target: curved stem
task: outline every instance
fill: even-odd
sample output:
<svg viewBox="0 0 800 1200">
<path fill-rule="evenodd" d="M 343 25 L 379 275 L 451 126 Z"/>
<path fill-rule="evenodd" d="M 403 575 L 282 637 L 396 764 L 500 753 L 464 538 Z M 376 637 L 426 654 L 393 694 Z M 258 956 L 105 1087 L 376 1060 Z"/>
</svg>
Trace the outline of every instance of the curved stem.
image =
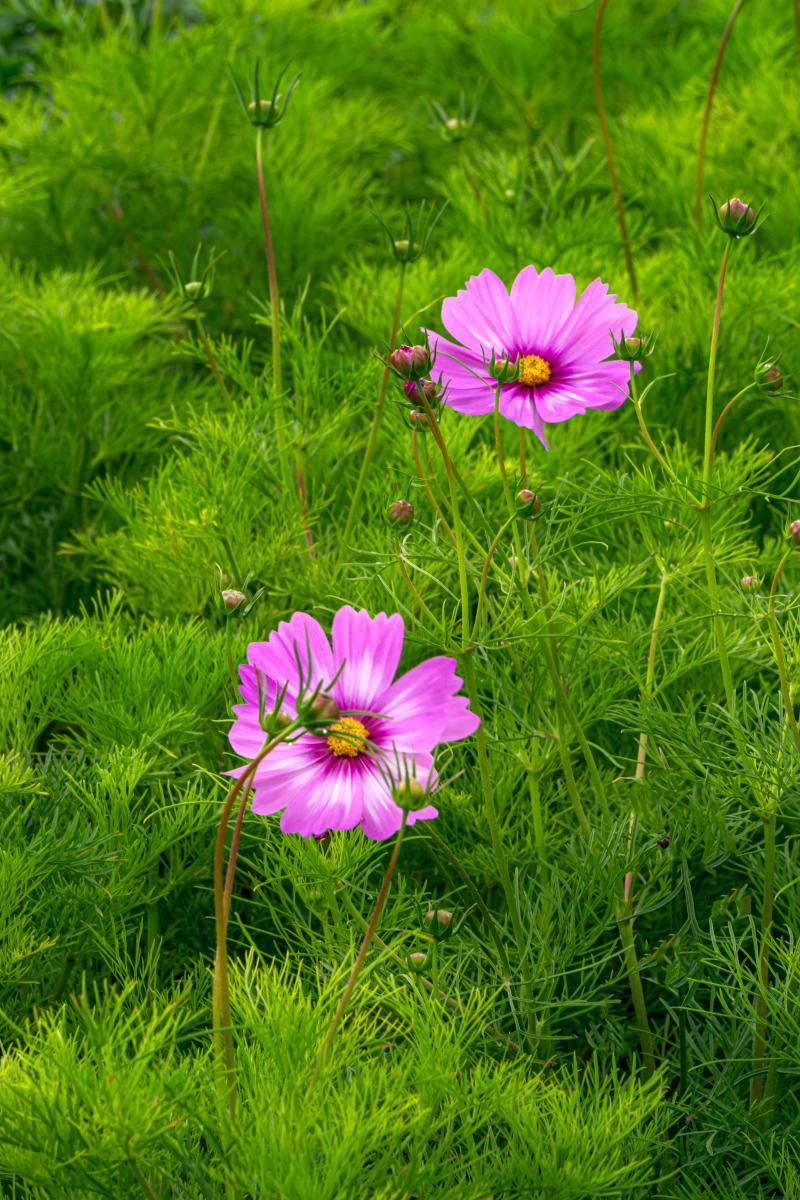
<svg viewBox="0 0 800 1200">
<path fill-rule="evenodd" d="M 198 312 L 195 316 L 195 320 L 198 331 L 199 338 L 214 378 L 225 401 L 230 402 L 230 396 L 221 374 L 204 327 L 202 319 Z"/>
<path fill-rule="evenodd" d="M 778 583 L 792 549 L 788 549 L 785 553 L 774 575 L 769 598 L 768 618 L 780 683 L 781 693 L 784 705 L 787 723 L 796 747 L 800 752 L 800 730 L 795 714 L 787 668 L 775 610 L 775 599 Z"/>
<path fill-rule="evenodd" d="M 407 823 L 408 813 L 404 808 L 402 815 L 401 822 L 384 878 L 357 957 L 339 1003 L 322 1041 L 309 1083 L 309 1089 L 313 1086 L 318 1077 L 331 1042 L 344 1014 L 348 1002 L 359 976 L 382 909 L 389 891 L 390 884 L 399 855 Z"/>
<path fill-rule="evenodd" d="M 633 919 L 630 913 L 631 905 L 629 900 L 618 918 L 618 924 L 623 953 L 637 1021 L 637 1027 L 642 1055 L 644 1073 L 648 1077 L 655 1072 L 655 1062 L 654 1045 L 649 1023 L 633 933 Z"/>
<path fill-rule="evenodd" d="M 593 32 L 593 78 L 595 103 L 607 162 L 611 185 L 624 251 L 627 270 L 634 302 L 637 298 L 637 284 L 630 241 L 622 197 L 618 180 L 607 118 L 603 100 L 600 61 L 600 39 L 603 17 L 609 0 L 599 0 Z"/>
<path fill-rule="evenodd" d="M 739 391 L 726 405 L 723 409 L 714 426 L 711 439 L 711 464 L 713 464 L 717 441 L 721 427 L 726 417 L 736 402 L 749 391 L 757 385 L 753 382 Z"/>
<path fill-rule="evenodd" d="M 433 627 L 443 636 L 444 631 L 440 622 L 434 615 L 417 588 L 415 586 L 405 566 L 405 561 L 400 543 L 398 541 L 396 548 L 398 563 L 403 579 L 412 595 L 423 611 L 431 622 Z"/>
<path fill-rule="evenodd" d="M 429 424 L 444 464 L 448 482 L 461 596 L 462 624 L 462 648 L 467 646 L 470 628 L 469 621 L 469 594 L 464 549 L 463 528 L 459 510 L 454 467 L 432 408 L 422 388 L 418 386 L 418 395 L 424 407 Z"/>
<path fill-rule="evenodd" d="M 227 1107 L 231 1119 L 235 1119 L 236 1098 L 235 1093 L 233 1039 L 231 1026 L 227 947 L 227 928 L 238 844 L 238 836 L 254 774 L 262 761 L 274 747 L 295 732 L 295 727 L 291 726 L 266 743 L 231 787 L 222 809 L 215 842 L 213 881 L 216 945 L 212 1000 L 212 1019 L 217 1065 L 217 1087 L 221 1113 Z M 232 860 L 229 864 L 227 876 L 223 886 L 223 866 L 227 828 L 234 803 L 243 791 L 237 822 L 236 843 L 231 848 Z"/>
<path fill-rule="evenodd" d="M 635 376 L 634 363 L 630 365 L 630 394 L 640 429 L 645 441 L 658 463 L 673 482 L 679 487 L 683 486 L 668 461 L 656 446 L 646 424 L 638 392 Z"/>
<path fill-rule="evenodd" d="M 702 187 L 707 135 L 714 96 L 724 55 L 734 24 L 743 5 L 743 0 L 736 0 L 721 37 L 712 70 L 702 117 L 695 176 L 694 213 L 695 224 L 699 233 L 701 220 Z"/>
<path fill-rule="evenodd" d="M 486 600 L 486 591 L 488 580 L 488 573 L 495 553 L 500 540 L 511 524 L 518 518 L 515 514 L 505 521 L 498 531 L 493 540 L 486 555 L 480 581 L 477 604 L 471 637 L 471 641 L 476 641 L 482 610 Z"/>
<path fill-rule="evenodd" d="M 767 1035 L 767 991 L 769 984 L 769 953 L 773 919 L 776 857 L 776 812 L 774 807 L 765 814 L 764 855 L 764 884 L 762 896 L 762 912 L 759 957 L 759 988 L 756 1005 L 756 1031 L 753 1044 L 753 1075 L 751 1081 L 751 1107 L 757 1106 L 761 1102 L 764 1081 L 763 1074 Z"/>
<path fill-rule="evenodd" d="M 383 367 L 376 404 L 371 423 L 367 444 L 342 535 L 340 548 L 346 545 L 351 534 L 379 433 L 389 373 L 388 361 Z M 406 263 L 401 261 L 394 309 L 389 339 L 389 352 L 393 350 L 399 324 L 399 318 L 404 286 Z"/>
<path fill-rule="evenodd" d="M 257 178 L 267 271 L 271 313 L 272 372 L 275 430 L 280 469 L 287 494 L 291 494 L 292 486 L 290 466 L 286 452 L 286 436 L 283 410 L 280 329 L 280 300 L 267 201 L 263 166 L 262 143 L 262 127 L 257 128 L 256 149 Z"/>
<path fill-rule="evenodd" d="M 425 472 L 420 456 L 418 442 L 417 431 L 412 428 L 412 454 L 424 492 L 434 512 L 438 518 L 447 537 L 455 545 L 455 540 L 452 529 L 446 520 L 440 506 L 433 493 L 430 483 L 432 476 Z"/>
<path fill-rule="evenodd" d="M 645 698 L 650 699 L 653 693 L 655 658 L 661 621 L 670 577 L 662 573 L 657 603 L 652 624 L 648 653 L 644 691 Z M 635 777 L 638 782 L 644 778 L 645 771 L 648 737 L 646 732 L 642 732 L 640 736 Z"/>
<path fill-rule="evenodd" d="M 705 566 L 709 603 L 712 611 L 717 649 L 728 709 L 732 712 L 734 703 L 734 688 L 728 656 L 724 622 L 720 611 L 712 537 L 710 488 L 713 465 L 713 417 L 716 364 L 724 286 L 732 239 L 727 239 L 719 273 L 709 355 L 706 397 L 705 432 L 705 445 L 703 469 L 703 505 L 700 512 Z"/>
</svg>

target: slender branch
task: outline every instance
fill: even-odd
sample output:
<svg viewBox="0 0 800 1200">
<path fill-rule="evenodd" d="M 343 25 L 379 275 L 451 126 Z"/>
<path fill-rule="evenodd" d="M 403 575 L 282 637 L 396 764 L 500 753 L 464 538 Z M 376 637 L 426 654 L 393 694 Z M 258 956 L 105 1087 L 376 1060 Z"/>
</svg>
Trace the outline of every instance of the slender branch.
<svg viewBox="0 0 800 1200">
<path fill-rule="evenodd" d="M 634 302 L 637 298 L 637 283 L 630 241 L 622 197 L 619 185 L 608 123 L 603 99 L 600 62 L 600 39 L 603 17 L 609 0 L 599 0 L 594 27 L 593 40 L 593 77 L 595 102 L 607 163 L 614 200 L 624 251 L 627 270 Z"/>
<path fill-rule="evenodd" d="M 726 417 L 738 400 L 757 385 L 753 382 L 742 389 L 726 404 L 716 422 L 712 433 L 711 444 L 711 461 L 713 467 L 713 462 L 718 438 L 721 427 Z"/>
<path fill-rule="evenodd" d="M 637 1027 L 642 1055 L 644 1073 L 648 1077 L 655 1072 L 655 1059 L 653 1039 L 650 1028 L 633 935 L 633 919 L 630 913 L 630 901 L 623 908 L 623 915 L 618 916 L 618 924 L 623 953 L 637 1020 Z"/>
<path fill-rule="evenodd" d="M 745 0 L 736 0 L 721 37 L 711 74 L 702 117 L 695 176 L 694 209 L 695 228 L 700 231 L 704 165 L 707 136 L 714 97 L 725 52 L 733 27 Z"/>
</svg>

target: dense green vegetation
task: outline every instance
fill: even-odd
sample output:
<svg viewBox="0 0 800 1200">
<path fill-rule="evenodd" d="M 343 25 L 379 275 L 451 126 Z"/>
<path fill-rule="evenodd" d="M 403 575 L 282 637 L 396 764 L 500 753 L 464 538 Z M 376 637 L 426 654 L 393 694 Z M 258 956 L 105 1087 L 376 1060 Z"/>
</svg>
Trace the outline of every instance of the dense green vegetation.
<svg viewBox="0 0 800 1200">
<path fill-rule="evenodd" d="M 720 431 L 709 520 L 735 695 L 726 695 L 706 582 L 700 485 L 709 343 L 723 237 L 705 200 L 698 234 L 692 212 L 701 112 L 729 0 L 610 0 L 602 29 L 602 79 L 639 289 L 631 292 L 591 87 L 594 11 L 561 2 L 228 0 L 81 3 L 15 0 L 0 19 L 0 911 L 0 1191 L 10 1197 L 251 1197 L 296 1200 L 528 1197 L 796 1197 L 800 1145 L 798 977 L 800 778 L 789 700 L 798 681 L 800 551 L 785 564 L 771 621 L 768 593 L 794 518 L 800 421 L 790 371 L 800 359 L 797 210 L 800 91 L 792 4 L 744 4 L 726 51 L 710 121 L 703 190 L 765 204 L 766 224 L 732 247 L 721 322 L 715 417 L 764 359 L 780 355 L 783 391 L 748 390 Z M 228 666 L 296 609 L 310 611 L 327 627 L 341 603 L 405 616 L 404 666 L 461 647 L 457 556 L 415 468 L 404 396 L 391 382 L 373 462 L 347 538 L 343 531 L 366 450 L 400 272 L 377 214 L 397 239 L 422 200 L 442 213 L 423 256 L 407 267 L 400 317 L 410 341 L 439 323 L 440 302 L 487 265 L 509 282 L 526 263 L 607 281 L 659 337 L 640 377 L 649 427 L 668 469 L 645 446 L 632 404 L 550 427 L 550 452 L 528 437 L 525 466 L 542 511 L 520 527 L 532 564 L 535 528 L 571 703 L 599 765 L 600 791 L 574 738 L 568 756 L 591 832 L 577 824 L 559 751 L 545 612 L 518 603 L 510 530 L 500 535 L 472 653 L 516 909 L 512 915 L 486 819 L 474 741 L 459 742 L 441 756 L 440 820 L 410 829 L 370 956 L 320 1078 L 308 1087 L 316 1053 L 351 968 L 390 850 L 355 830 L 307 841 L 252 813 L 245 818 L 229 936 L 238 1097 L 235 1125 L 218 1110 L 211 1032 L 213 842 L 233 757 L 226 737 L 234 696 Z M 462 502 L 472 614 L 488 547 L 507 519 L 491 420 L 443 411 L 440 429 L 482 512 Z M 258 60 L 264 94 L 302 72 L 283 121 L 263 134 L 266 184 L 281 296 L 282 391 L 275 392 L 253 129 L 243 115 L 228 73 L 248 92 Z M 421 434 L 423 470 L 440 511 L 453 520 L 445 473 L 432 436 Z M 652 1034 L 655 1072 L 642 1060 L 630 939 Z M 427 909 L 453 911 L 450 937 L 432 946 Z M 385 512 L 398 497 L 414 503 L 415 523 L 398 531 Z M 520 481 L 516 426 L 503 425 L 506 469 Z M 254 604 L 229 612 L 219 598 L 222 587 L 243 587 Z M 773 631 L 785 653 L 788 689 L 780 690 Z M 648 651 L 659 596 L 660 624 L 649 676 Z M 641 733 L 648 734 L 646 769 L 636 772 Z M 207 288 L 185 290 L 210 265 Z"/>
</svg>

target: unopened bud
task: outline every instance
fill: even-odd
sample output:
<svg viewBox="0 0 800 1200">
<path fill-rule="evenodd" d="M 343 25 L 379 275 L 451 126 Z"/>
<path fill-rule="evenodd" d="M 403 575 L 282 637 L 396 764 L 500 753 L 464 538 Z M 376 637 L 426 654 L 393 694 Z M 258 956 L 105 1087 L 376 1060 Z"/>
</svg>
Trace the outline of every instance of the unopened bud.
<svg viewBox="0 0 800 1200">
<path fill-rule="evenodd" d="M 762 363 L 757 366 L 755 373 L 755 380 L 758 386 L 763 390 L 769 392 L 781 392 L 784 383 L 782 375 L 776 363 Z"/>
<path fill-rule="evenodd" d="M 541 502 L 538 496 L 534 492 L 527 488 L 522 488 L 518 494 L 518 501 L 524 508 L 524 515 L 532 514 L 537 515 L 541 510 Z"/>
<path fill-rule="evenodd" d="M 442 136 L 448 141 L 459 141 L 466 137 L 470 127 L 470 122 L 461 117 L 450 117 L 444 123 L 442 127 Z"/>
<path fill-rule="evenodd" d="M 666 835 L 656 840 L 656 844 L 661 848 L 666 849 L 670 846 L 670 837 Z"/>
<path fill-rule="evenodd" d="M 445 929 L 450 926 L 453 918 L 453 912 L 446 910 L 429 910 L 425 915 L 425 921 L 431 926 L 435 921 L 439 929 Z"/>
<path fill-rule="evenodd" d="M 408 415 L 409 422 L 413 428 L 420 430 L 425 430 L 429 429 L 430 425 L 428 417 L 426 413 L 420 410 L 412 409 Z"/>
<path fill-rule="evenodd" d="M 186 295 L 193 299 L 204 294 L 204 285 L 202 281 L 198 280 L 193 280 L 188 282 L 184 286 L 184 288 Z"/>
<path fill-rule="evenodd" d="M 331 696 L 324 692 L 319 692 L 307 706 L 303 706 L 304 713 L 307 717 L 321 722 L 332 721 L 338 717 L 340 712 L 339 706 Z"/>
<path fill-rule="evenodd" d="M 430 362 L 430 354 L 428 348 L 423 345 L 401 345 L 388 355 L 388 364 L 406 380 L 418 379 L 428 369 Z"/>
<path fill-rule="evenodd" d="M 401 780 L 396 786 L 393 793 L 395 802 L 402 810 L 409 811 L 419 808 L 426 794 L 426 790 L 423 784 L 415 778 Z"/>
<path fill-rule="evenodd" d="M 758 578 L 754 575 L 746 575 L 741 578 L 741 586 L 746 589 L 752 588 L 757 586 L 759 582 Z"/>
<path fill-rule="evenodd" d="M 264 720 L 264 725 L 267 732 L 271 734 L 275 734 L 286 729 L 294 723 L 294 719 L 285 709 L 281 709 L 276 712 L 272 711 L 267 714 Z"/>
<path fill-rule="evenodd" d="M 245 593 L 236 589 L 225 589 L 220 594 L 225 607 L 229 610 L 234 610 L 247 601 L 247 597 Z"/>
<path fill-rule="evenodd" d="M 414 507 L 410 502 L 404 499 L 400 499 L 391 503 L 388 507 L 387 514 L 388 518 L 392 523 L 400 525 L 410 525 L 414 518 Z"/>
<path fill-rule="evenodd" d="M 790 523 L 789 530 L 791 537 L 796 541 L 800 542 L 800 519 L 796 519 Z"/>
<path fill-rule="evenodd" d="M 265 99 L 261 99 L 258 104 L 253 99 L 247 106 L 248 114 L 252 116 L 258 114 L 266 116 L 272 112 L 274 106 L 272 100 Z M 280 100 L 281 96 L 276 96 L 276 102 Z"/>
<path fill-rule="evenodd" d="M 404 380 L 403 386 L 405 393 L 410 400 L 419 400 L 421 393 L 430 405 L 436 398 L 438 393 L 438 389 L 437 385 L 428 379 L 415 380 L 411 379 Z"/>
<path fill-rule="evenodd" d="M 719 222 L 723 231 L 733 236 L 741 236 L 750 231 L 756 220 L 756 214 L 753 208 L 737 197 L 732 197 L 721 205 L 719 211 Z"/>
<path fill-rule="evenodd" d="M 409 964 L 415 971 L 419 971 L 423 969 L 427 960 L 427 954 L 424 952 L 418 952 L 410 953 L 408 957 Z"/>
</svg>

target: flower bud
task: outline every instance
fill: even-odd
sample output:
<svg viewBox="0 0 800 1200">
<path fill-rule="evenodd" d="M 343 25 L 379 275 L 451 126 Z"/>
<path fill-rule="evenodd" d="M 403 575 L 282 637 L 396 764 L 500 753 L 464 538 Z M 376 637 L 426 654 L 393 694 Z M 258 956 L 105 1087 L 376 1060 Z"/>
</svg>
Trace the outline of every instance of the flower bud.
<svg viewBox="0 0 800 1200">
<path fill-rule="evenodd" d="M 445 929 L 450 926 L 453 918 L 453 912 L 446 910 L 429 910 L 425 915 L 425 920 L 427 924 L 432 925 L 435 921 L 439 929 Z"/>
<path fill-rule="evenodd" d="M 429 420 L 427 414 L 421 410 L 411 409 L 408 415 L 409 422 L 414 429 L 422 431 L 428 430 L 430 426 Z"/>
<path fill-rule="evenodd" d="M 275 105 L 272 100 L 261 99 L 257 105 L 256 100 L 251 100 L 247 106 L 247 111 L 250 116 L 258 115 L 267 117 L 271 115 L 274 108 L 277 108 L 277 102 L 281 99 L 280 95 L 275 97 Z"/>
<path fill-rule="evenodd" d="M 784 382 L 782 375 L 776 363 L 772 362 L 759 363 L 755 370 L 755 380 L 758 386 L 764 391 L 776 393 L 782 390 Z"/>
<path fill-rule="evenodd" d="M 641 361 L 653 354 L 658 336 L 652 332 L 644 336 L 636 335 L 626 336 L 623 330 L 620 334 L 618 342 L 612 335 L 612 339 L 616 358 L 628 362 Z"/>
<path fill-rule="evenodd" d="M 184 285 L 184 290 L 187 296 L 192 300 L 205 295 L 205 286 L 202 280 L 191 280 Z"/>
<path fill-rule="evenodd" d="M 447 141 L 457 142 L 463 140 L 468 134 L 470 127 L 470 122 L 462 117 L 450 117 L 443 123 L 441 132 L 444 139 Z"/>
<path fill-rule="evenodd" d="M 220 594 L 225 607 L 229 610 L 234 610 L 247 601 L 247 597 L 245 593 L 237 589 L 225 589 Z"/>
<path fill-rule="evenodd" d="M 279 709 L 277 712 L 273 710 L 267 713 L 263 720 L 263 726 L 266 732 L 272 736 L 283 731 L 293 724 L 294 719 L 285 709 Z"/>
<path fill-rule="evenodd" d="M 427 953 L 418 951 L 408 955 L 409 966 L 416 972 L 420 972 L 425 966 L 427 959 Z"/>
<path fill-rule="evenodd" d="M 415 380 L 424 374 L 430 364 L 430 354 L 428 348 L 422 345 L 401 345 L 389 354 L 388 363 L 397 373 L 407 380 Z"/>
<path fill-rule="evenodd" d="M 666 835 L 656 840 L 656 844 L 663 849 L 667 849 L 670 844 L 670 839 L 669 835 Z"/>
<path fill-rule="evenodd" d="M 338 705 L 332 697 L 324 692 L 319 692 L 308 702 L 298 702 L 298 713 L 304 721 L 325 722 L 333 721 L 339 716 L 340 710 Z"/>
<path fill-rule="evenodd" d="M 800 519 L 795 519 L 790 523 L 789 530 L 791 537 L 796 541 L 800 542 Z"/>
<path fill-rule="evenodd" d="M 522 488 L 518 494 L 518 501 L 523 508 L 520 515 L 525 516 L 537 515 L 541 510 L 541 502 L 538 496 L 534 492 L 527 488 Z"/>
<path fill-rule="evenodd" d="M 759 580 L 755 575 L 746 575 L 741 578 L 741 586 L 746 589 L 752 588 L 758 586 Z"/>
<path fill-rule="evenodd" d="M 732 197 L 721 205 L 719 209 L 719 223 L 722 230 L 732 236 L 739 237 L 745 235 L 751 231 L 756 221 L 756 213 L 750 206 L 737 197 Z"/>
<path fill-rule="evenodd" d="M 418 400 L 421 392 L 430 405 L 436 398 L 438 393 L 438 389 L 437 385 L 428 379 L 415 380 L 409 379 L 404 381 L 403 387 L 406 395 L 411 400 Z"/>
<path fill-rule="evenodd" d="M 388 506 L 387 514 L 389 521 L 394 524 L 406 526 L 411 524 L 414 518 L 414 507 L 410 502 L 404 499 L 398 499 Z"/>
<path fill-rule="evenodd" d="M 409 812 L 421 807 L 421 802 L 425 799 L 426 789 L 422 783 L 415 778 L 402 779 L 395 787 L 393 795 L 396 804 L 402 809 Z"/>
</svg>

